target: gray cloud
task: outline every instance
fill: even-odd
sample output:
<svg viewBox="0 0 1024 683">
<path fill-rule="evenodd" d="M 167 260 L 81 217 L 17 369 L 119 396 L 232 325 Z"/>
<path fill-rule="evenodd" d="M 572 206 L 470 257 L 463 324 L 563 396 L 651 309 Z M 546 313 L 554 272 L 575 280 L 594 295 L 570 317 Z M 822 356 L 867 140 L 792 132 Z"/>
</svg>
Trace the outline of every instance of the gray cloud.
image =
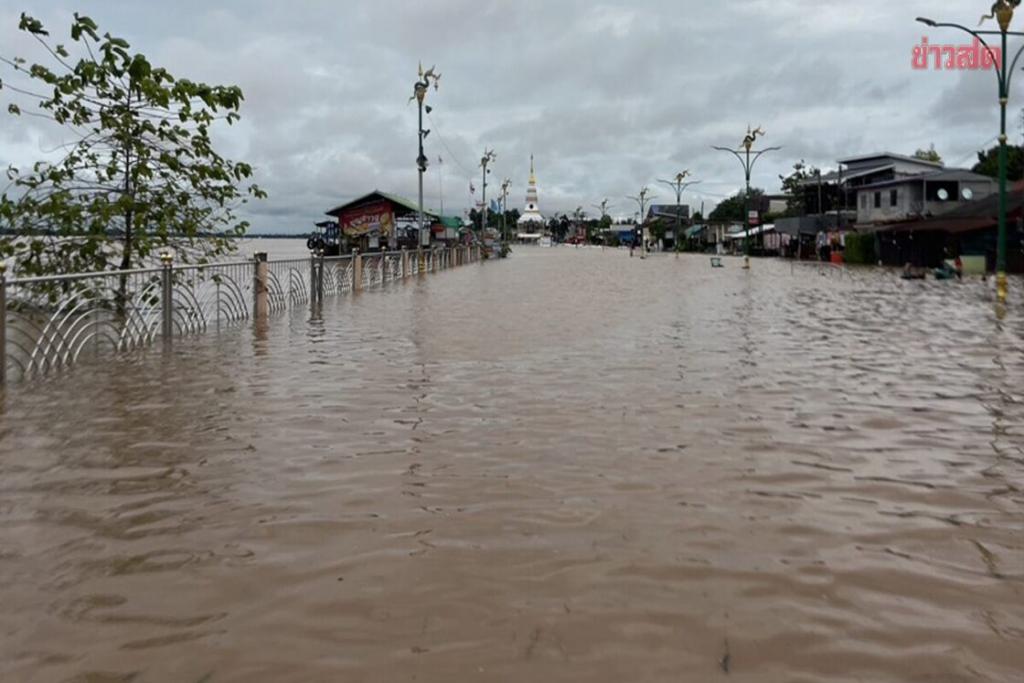
<svg viewBox="0 0 1024 683">
<path fill-rule="evenodd" d="M 973 23 L 977 9 L 936 8 L 931 0 L 879 1 L 828 4 L 815 0 L 737 0 L 730 2 L 639 0 L 632 2 L 431 0 L 328 3 L 311 0 L 222 2 L 215 8 L 197 0 L 168 3 L 84 0 L 75 5 L 49 0 L 0 0 L 0 52 L 34 57 L 39 53 L 15 28 L 20 10 L 41 18 L 54 33 L 66 33 L 72 11 L 82 11 L 178 76 L 242 86 L 246 96 L 242 123 L 216 133 L 226 155 L 252 162 L 270 198 L 245 209 L 256 230 L 303 231 L 334 205 L 375 188 L 416 196 L 416 107 L 407 103 L 420 59 L 442 71 L 441 89 L 428 95 L 435 112 L 429 119 L 427 203 L 437 208 L 443 182 L 446 211 L 461 211 L 470 205 L 469 181 L 480 187 L 478 163 L 484 147 L 497 149 L 491 193 L 505 176 L 513 180 L 513 199 L 521 204 L 531 152 L 537 156 L 542 208 L 550 212 L 590 206 L 606 196 L 624 212 L 631 211 L 625 196 L 687 167 L 704 181 L 687 201 L 711 203 L 741 187 L 742 177 L 736 160 L 709 147 L 738 144 L 748 123 L 766 126 L 766 143 L 785 147 L 761 160 L 753 182 L 771 190 L 798 159 L 826 167 L 842 156 L 882 150 L 909 153 L 933 143 L 949 162 L 965 163 L 997 133 L 996 91 L 992 74 L 912 71 L 912 47 L 926 34 L 933 42 L 966 43 L 960 34 L 928 29 L 914 22 L 914 16 L 936 12 L 951 20 Z M 48 155 L 63 139 L 60 133 L 34 121 L 0 116 L 0 164 L 24 164 Z"/>
</svg>

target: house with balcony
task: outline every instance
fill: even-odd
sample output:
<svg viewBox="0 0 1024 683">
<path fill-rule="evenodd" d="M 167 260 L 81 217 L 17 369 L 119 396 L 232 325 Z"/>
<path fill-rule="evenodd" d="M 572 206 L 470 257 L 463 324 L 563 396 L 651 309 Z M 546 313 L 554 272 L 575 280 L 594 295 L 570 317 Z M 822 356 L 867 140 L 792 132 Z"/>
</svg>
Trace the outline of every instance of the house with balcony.
<svg viewBox="0 0 1024 683">
<path fill-rule="evenodd" d="M 989 196 L 996 189 L 990 178 L 961 169 L 947 169 L 941 163 L 888 152 L 882 152 L 848 157 L 838 160 L 836 170 L 809 177 L 799 187 L 804 214 L 776 219 L 776 230 L 797 240 L 801 256 L 812 256 L 822 244 L 842 243 L 842 233 L 852 230 L 874 231 L 889 223 L 935 216 L 955 208 L 964 202 Z"/>
<path fill-rule="evenodd" d="M 998 191 L 995 179 L 963 169 L 942 169 L 928 172 L 896 177 L 860 185 L 856 190 L 856 229 L 872 229 L 885 224 L 943 215 L 969 202 L 986 198 Z"/>
</svg>

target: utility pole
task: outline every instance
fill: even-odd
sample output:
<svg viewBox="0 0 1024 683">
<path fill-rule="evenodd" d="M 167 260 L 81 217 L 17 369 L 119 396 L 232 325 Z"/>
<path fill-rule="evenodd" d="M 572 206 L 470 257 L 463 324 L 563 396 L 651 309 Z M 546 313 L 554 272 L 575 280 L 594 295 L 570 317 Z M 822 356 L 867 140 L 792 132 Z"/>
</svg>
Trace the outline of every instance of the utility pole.
<svg viewBox="0 0 1024 683">
<path fill-rule="evenodd" d="M 482 201 L 481 230 L 479 239 L 482 244 L 487 224 L 487 217 L 488 209 L 486 197 L 487 181 L 487 176 L 491 171 L 487 166 L 496 159 L 496 155 L 493 149 L 487 151 L 485 147 L 485 153 L 481 160 L 480 166 L 482 170 Z"/>
<path fill-rule="evenodd" d="M 417 159 L 418 175 L 418 193 L 419 197 L 418 208 L 418 244 L 422 246 L 424 239 L 424 201 L 423 176 L 428 166 L 428 160 L 424 153 L 424 141 L 431 131 L 423 129 L 423 120 L 424 108 L 429 115 L 433 109 L 429 106 L 425 106 L 424 101 L 430 85 L 437 91 L 441 74 L 435 72 L 435 67 L 431 67 L 425 73 L 420 62 L 418 72 L 419 78 L 414 85 L 414 93 L 409 101 L 416 100 L 418 104 L 419 119 L 418 130 L 418 145 L 419 151 Z"/>
<path fill-rule="evenodd" d="M 676 192 L 676 216 L 674 236 L 674 248 L 678 253 L 680 243 L 681 221 L 681 198 L 684 191 L 690 186 L 701 183 L 699 181 L 683 182 L 690 174 L 689 169 L 675 175 L 675 180 L 660 180 L 658 181 L 669 186 Z"/>
</svg>

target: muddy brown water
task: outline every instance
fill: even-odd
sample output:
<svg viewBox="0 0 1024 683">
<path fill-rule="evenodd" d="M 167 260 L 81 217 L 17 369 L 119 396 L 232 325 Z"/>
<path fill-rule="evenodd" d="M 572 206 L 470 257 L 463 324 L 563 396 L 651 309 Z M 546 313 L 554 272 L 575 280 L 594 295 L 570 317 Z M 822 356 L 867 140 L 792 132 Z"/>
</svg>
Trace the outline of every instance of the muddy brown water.
<svg viewBox="0 0 1024 683">
<path fill-rule="evenodd" d="M 733 260 L 713 271 L 704 257 L 630 259 L 624 250 L 525 249 L 507 261 L 467 267 L 328 302 L 319 321 L 297 310 L 259 330 L 246 326 L 183 341 L 170 356 L 154 350 L 112 365 L 79 367 L 64 379 L 8 390 L 0 426 L 0 680 L 17 682 L 596 681 L 1021 681 L 1024 663 L 1024 288 L 1014 282 L 1013 309 L 1000 321 L 983 283 L 902 282 L 890 273 L 868 270 L 845 277 L 810 266 L 759 260 L 748 274 Z"/>
</svg>

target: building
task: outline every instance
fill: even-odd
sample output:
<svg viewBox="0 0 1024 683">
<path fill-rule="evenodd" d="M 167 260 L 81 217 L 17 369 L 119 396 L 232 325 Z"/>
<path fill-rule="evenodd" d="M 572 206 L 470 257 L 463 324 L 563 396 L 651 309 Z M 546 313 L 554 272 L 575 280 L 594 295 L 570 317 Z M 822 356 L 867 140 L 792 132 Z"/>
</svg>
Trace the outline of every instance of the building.
<svg viewBox="0 0 1024 683">
<path fill-rule="evenodd" d="M 951 211 L 967 202 L 988 197 L 997 191 L 996 183 L 992 178 L 962 169 L 944 169 L 873 182 L 858 187 L 856 191 L 856 228 L 873 227 L 880 224 L 941 215 Z"/>
<path fill-rule="evenodd" d="M 804 215 L 783 217 L 776 220 L 776 231 L 795 239 L 793 251 L 803 257 L 824 253 L 821 248 L 843 244 L 842 233 L 849 231 L 874 231 L 887 223 L 924 218 L 944 213 L 967 201 L 988 196 L 996 190 L 990 178 L 962 169 L 946 169 L 942 163 L 886 152 L 841 158 L 836 171 L 820 174 L 803 181 L 797 191 L 802 193 L 801 203 L 805 210 Z"/>
<path fill-rule="evenodd" d="M 856 221 L 857 193 L 861 187 L 945 170 L 942 163 L 886 152 L 844 158 L 837 161 L 837 170 L 820 174 L 806 179 L 799 185 L 806 216 L 822 216 L 833 215 L 835 224 L 847 224 Z M 783 225 L 778 229 L 793 233 L 787 226 Z"/>
<path fill-rule="evenodd" d="M 530 173 L 525 205 L 523 214 L 520 217 L 517 224 L 519 231 L 525 233 L 538 233 L 545 227 L 545 219 L 539 210 L 539 206 L 537 185 L 534 167 L 534 158 L 531 154 L 530 163 Z"/>
<path fill-rule="evenodd" d="M 365 195 L 327 211 L 327 215 L 335 218 L 341 233 L 340 251 L 347 252 L 356 249 L 363 252 L 377 250 L 382 248 L 395 249 L 403 247 L 414 249 L 420 246 L 428 246 L 444 238 L 447 228 L 436 212 L 424 210 L 424 234 L 419 234 L 419 209 L 417 204 L 400 196 L 375 190 Z"/>
<path fill-rule="evenodd" d="M 999 197 L 997 190 L 980 199 L 964 200 L 962 190 L 971 188 L 969 179 L 961 188 L 961 200 L 936 215 L 915 215 L 903 221 L 891 222 L 874 226 L 876 250 L 879 260 L 888 265 L 899 266 L 907 263 L 921 267 L 935 267 L 953 256 L 974 257 L 990 271 L 994 271 L 996 266 Z M 1007 200 L 1007 266 L 1009 272 L 1024 272 L 1024 182 L 1019 182 L 1009 190 Z"/>
<path fill-rule="evenodd" d="M 645 232 L 655 231 L 663 235 L 661 248 L 670 250 L 675 248 L 675 231 L 677 224 L 680 229 L 680 239 L 684 238 L 683 234 L 689 223 L 690 215 L 690 207 L 686 205 L 664 204 L 652 204 L 649 208 L 644 221 Z"/>
</svg>

